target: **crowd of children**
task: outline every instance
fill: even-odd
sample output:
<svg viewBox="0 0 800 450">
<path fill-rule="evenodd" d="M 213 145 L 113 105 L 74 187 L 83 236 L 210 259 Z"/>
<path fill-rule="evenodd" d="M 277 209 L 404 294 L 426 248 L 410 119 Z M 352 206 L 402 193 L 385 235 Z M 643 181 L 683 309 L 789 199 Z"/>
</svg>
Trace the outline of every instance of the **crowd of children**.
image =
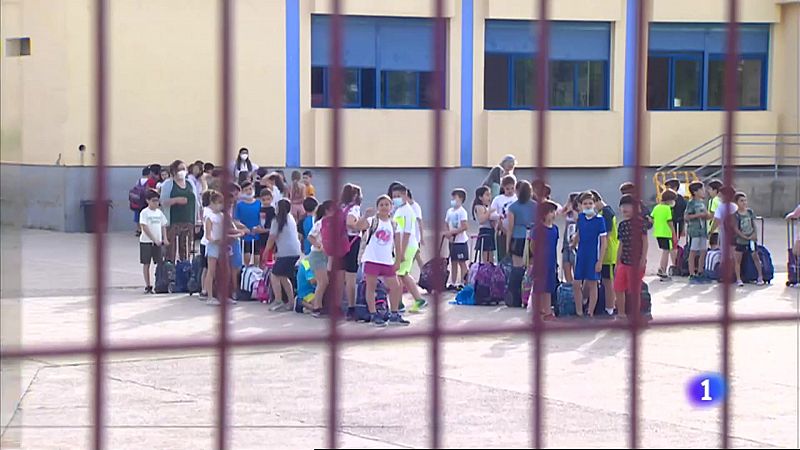
<svg viewBox="0 0 800 450">
<path fill-rule="evenodd" d="M 710 278 L 705 272 L 707 251 L 726 244 L 733 250 L 736 282 L 742 287 L 741 259 L 751 257 L 758 273 L 756 284 L 766 283 L 758 250 L 757 218 L 747 206 L 747 196 L 716 180 L 688 184 L 689 202 L 679 192 L 679 180 L 668 180 L 653 210 L 633 198 L 634 185 L 628 182 L 621 184 L 618 210 L 605 202 L 599 191 L 572 192 L 563 206 L 550 199 L 550 187 L 540 182 L 529 183 L 508 172 L 490 185 L 478 187 L 470 204 L 466 189 L 452 189 L 450 207 L 444 214 L 444 241 L 448 242 L 450 269 L 446 290 L 461 291 L 469 280 L 471 252 L 480 263 L 497 263 L 508 260 L 514 269 L 535 266 L 530 307 L 548 321 L 552 318 L 550 295 L 562 281 L 571 286 L 577 315 L 625 316 L 625 296 L 641 284 L 645 272 L 649 229 L 661 252 L 656 275 L 668 282 L 687 260 L 690 283 L 707 282 Z M 270 172 L 251 163 L 247 149 L 242 149 L 232 168 L 235 182 L 222 186 L 222 169 L 198 161 L 170 176 L 190 180 L 188 191 L 201 200 L 198 233 L 203 270 L 200 297 L 215 306 L 222 300 L 236 303 L 241 268 L 251 266 L 266 267 L 273 299 L 270 311 L 307 310 L 315 317 L 325 316 L 333 278 L 341 281 L 347 318 L 354 320 L 360 282 L 371 322 L 376 326 L 409 324 L 402 316 L 404 291 L 413 297 L 408 312 L 420 312 L 428 304 L 411 272 L 415 262 L 422 267 L 420 252 L 424 234 L 421 208 L 406 185 L 396 181 L 369 207 L 364 208 L 361 187 L 347 183 L 336 200 L 317 201 L 310 171 L 292 171 L 288 184 L 282 171 Z M 166 256 L 161 249 L 169 245 L 169 218 L 158 208 L 167 179 L 155 165 L 143 169 L 143 207 L 135 209 L 140 235 L 140 256 L 147 293 L 152 293 L 151 264 L 159 264 Z M 376 310 L 376 294 L 383 285 L 388 295 L 388 314 Z M 224 253 L 231 266 L 231 280 L 218 280 L 219 263 Z M 217 299 L 220 283 L 229 283 L 230 299 Z M 470 220 L 478 229 L 474 245 L 470 245 Z M 558 217 L 566 223 L 562 234 L 555 222 Z M 516 284 L 519 280 L 511 272 L 507 283 Z M 601 288 L 605 303 L 597 306 Z M 171 167 L 186 167 L 177 160 Z"/>
</svg>

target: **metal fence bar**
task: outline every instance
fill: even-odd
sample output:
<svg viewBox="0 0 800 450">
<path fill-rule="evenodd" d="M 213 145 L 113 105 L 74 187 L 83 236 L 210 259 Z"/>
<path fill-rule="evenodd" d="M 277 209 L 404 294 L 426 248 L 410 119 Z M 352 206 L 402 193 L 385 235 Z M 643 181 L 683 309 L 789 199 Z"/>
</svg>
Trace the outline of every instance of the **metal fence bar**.
<svg viewBox="0 0 800 450">
<path fill-rule="evenodd" d="M 94 350 L 94 378 L 92 410 L 93 419 L 93 449 L 100 450 L 104 448 L 105 409 L 106 343 L 105 329 L 106 313 L 105 297 L 106 285 L 106 234 L 108 222 L 106 166 L 107 162 L 107 108 L 108 104 L 107 73 L 107 9 L 108 5 L 106 0 L 96 0 L 94 13 L 96 38 L 95 43 L 95 132 L 97 158 L 95 171 L 94 246 L 95 254 L 93 271 L 94 275 L 94 331 L 95 337 Z"/>
</svg>

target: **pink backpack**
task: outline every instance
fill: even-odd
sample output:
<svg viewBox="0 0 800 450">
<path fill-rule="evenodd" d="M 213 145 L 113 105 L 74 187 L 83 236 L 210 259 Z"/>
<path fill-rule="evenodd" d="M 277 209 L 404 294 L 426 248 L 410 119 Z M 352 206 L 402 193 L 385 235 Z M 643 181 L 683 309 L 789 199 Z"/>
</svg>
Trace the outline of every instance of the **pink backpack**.
<svg viewBox="0 0 800 450">
<path fill-rule="evenodd" d="M 332 217 L 326 217 L 322 219 L 321 232 L 322 243 L 325 254 L 331 257 L 339 258 L 343 257 L 349 252 L 356 237 L 350 239 L 347 233 L 347 227 L 346 223 L 348 214 L 353 205 L 349 205 L 343 210 L 337 211 Z"/>
</svg>

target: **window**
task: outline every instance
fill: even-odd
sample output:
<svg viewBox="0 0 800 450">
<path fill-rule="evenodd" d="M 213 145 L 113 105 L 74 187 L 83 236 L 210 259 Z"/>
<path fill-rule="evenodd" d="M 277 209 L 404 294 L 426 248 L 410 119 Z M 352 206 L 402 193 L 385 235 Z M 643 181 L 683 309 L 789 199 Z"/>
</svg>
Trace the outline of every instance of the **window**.
<svg viewBox="0 0 800 450">
<path fill-rule="evenodd" d="M 548 88 L 550 109 L 608 109 L 608 67 L 610 32 L 610 24 L 593 22 L 553 22 L 551 29 L 551 44 L 550 75 Z M 534 23 L 526 21 L 486 20 L 486 49 L 484 69 L 484 109 L 533 109 L 535 102 L 537 68 L 536 64 L 537 37 Z"/>
<path fill-rule="evenodd" d="M 398 18 L 382 18 L 347 16 L 344 21 L 343 62 L 345 69 L 342 106 L 349 108 L 390 108 L 429 109 L 433 107 L 432 54 L 433 23 L 430 19 Z M 312 43 L 311 98 L 312 107 L 332 107 L 330 80 L 330 16 L 314 15 L 312 19 Z"/>
<path fill-rule="evenodd" d="M 683 24 L 653 24 L 650 30 L 648 67 L 647 74 L 647 110 L 713 110 L 722 108 L 724 93 L 724 48 L 726 40 L 726 30 L 724 25 Z M 738 68 L 739 82 L 737 87 L 740 110 L 765 110 L 767 90 L 767 56 L 769 48 L 769 25 L 742 24 L 739 29 L 741 53 Z"/>
<path fill-rule="evenodd" d="M 11 57 L 28 56 L 31 54 L 30 39 L 29 37 L 22 37 L 20 38 L 10 38 L 6 39 L 6 56 Z"/>
</svg>

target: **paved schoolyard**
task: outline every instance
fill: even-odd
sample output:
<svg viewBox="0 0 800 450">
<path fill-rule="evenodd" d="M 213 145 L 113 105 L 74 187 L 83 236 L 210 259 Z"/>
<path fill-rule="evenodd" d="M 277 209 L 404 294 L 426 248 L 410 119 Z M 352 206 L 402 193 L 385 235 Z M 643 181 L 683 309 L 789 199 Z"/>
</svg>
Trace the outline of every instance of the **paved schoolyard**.
<svg viewBox="0 0 800 450">
<path fill-rule="evenodd" d="M 140 355 L 116 355 L 108 368 L 108 448 L 200 449 L 213 447 L 215 354 L 211 350 Z M 529 337 L 501 335 L 487 337 L 446 339 L 442 366 L 444 445 L 452 447 L 528 447 L 531 400 Z M 308 449 L 323 446 L 326 421 L 326 348 L 306 345 L 240 350 L 232 357 L 232 448 Z M 545 339 L 545 444 L 552 447 L 618 447 L 626 444 L 629 340 L 623 332 L 595 331 L 550 336 Z M 411 448 L 428 446 L 427 412 L 428 346 L 424 340 L 363 343 L 345 346 L 342 355 L 342 446 L 361 448 Z M 4 298 L 3 343 L 13 342 L 13 330 L 6 321 L 17 311 L 23 345 L 87 342 L 91 339 L 90 236 L 25 230 L 21 235 L 23 298 Z M 645 331 L 641 349 L 641 443 L 647 447 L 713 447 L 719 444 L 720 409 L 694 410 L 685 399 L 684 382 L 697 373 L 720 370 L 720 333 L 715 327 L 684 327 Z M 798 447 L 798 324 L 735 326 L 732 341 L 732 445 L 739 447 Z M 87 448 L 90 433 L 91 365 L 84 357 L 27 361 L 19 365 L 3 362 L 3 448 Z M 112 234 L 109 252 L 109 340 L 116 341 L 214 335 L 218 311 L 184 295 L 141 296 L 136 240 L 127 234 Z M 688 286 L 682 279 L 667 284 L 651 280 L 655 319 L 715 315 L 722 309 L 715 285 Z M 239 336 L 325 331 L 327 322 L 292 313 L 271 313 L 261 304 L 241 303 L 232 309 L 232 331 Z M 784 288 L 785 272 L 778 273 L 771 287 L 748 286 L 736 291 L 733 313 L 798 312 L 800 290 Z M 444 321 L 448 326 L 471 323 L 522 323 L 525 313 L 504 308 L 444 306 Z M 779 271 L 785 270 L 782 223 L 768 222 L 767 239 Z M 409 316 L 413 327 L 429 327 L 429 315 Z M 345 324 L 356 331 L 365 325 Z M 21 396 L 18 407 L 8 409 Z"/>
</svg>

